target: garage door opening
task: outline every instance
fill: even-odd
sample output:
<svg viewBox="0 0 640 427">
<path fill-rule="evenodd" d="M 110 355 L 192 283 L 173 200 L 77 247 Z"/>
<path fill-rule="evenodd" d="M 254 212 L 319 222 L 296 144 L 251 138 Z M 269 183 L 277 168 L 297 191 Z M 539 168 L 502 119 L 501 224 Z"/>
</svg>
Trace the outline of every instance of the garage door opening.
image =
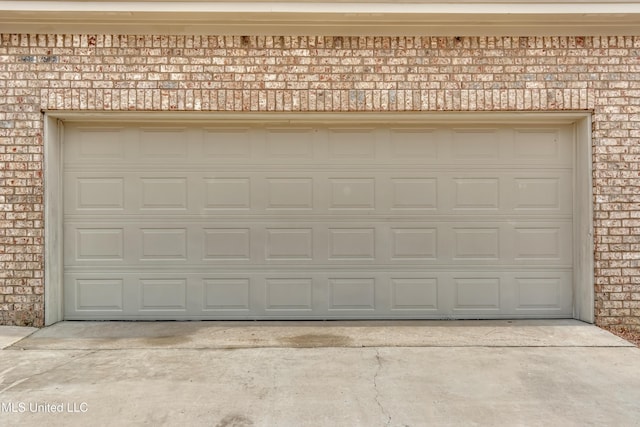
<svg viewBox="0 0 640 427">
<path fill-rule="evenodd" d="M 573 117 L 553 115 L 501 118 L 494 116 L 427 116 L 423 114 L 393 118 L 345 115 L 312 119 L 237 116 L 234 120 L 179 118 L 145 121 L 134 115 L 124 120 L 77 116 L 48 121 L 48 221 L 48 255 L 59 245 L 60 253 L 48 263 L 49 319 L 86 320 L 355 319 L 413 319 L 588 318 L 593 315 L 592 288 L 590 240 L 590 155 L 586 127 Z M 49 209 L 57 199 L 60 212 Z"/>
</svg>

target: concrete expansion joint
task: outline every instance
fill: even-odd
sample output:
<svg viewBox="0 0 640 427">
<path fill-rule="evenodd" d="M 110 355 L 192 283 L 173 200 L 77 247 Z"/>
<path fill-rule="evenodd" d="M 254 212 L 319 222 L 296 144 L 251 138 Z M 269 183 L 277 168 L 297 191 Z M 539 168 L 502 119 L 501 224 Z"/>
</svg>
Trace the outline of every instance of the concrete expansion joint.
<svg viewBox="0 0 640 427">
<path fill-rule="evenodd" d="M 373 378 L 373 382 L 375 393 L 375 400 L 383 416 L 387 418 L 385 426 L 391 426 L 391 416 L 385 409 L 382 404 L 380 400 L 380 393 L 378 387 L 377 380 L 382 368 L 382 357 L 381 359 L 379 348 L 375 348 L 376 354 L 377 367 Z"/>
</svg>

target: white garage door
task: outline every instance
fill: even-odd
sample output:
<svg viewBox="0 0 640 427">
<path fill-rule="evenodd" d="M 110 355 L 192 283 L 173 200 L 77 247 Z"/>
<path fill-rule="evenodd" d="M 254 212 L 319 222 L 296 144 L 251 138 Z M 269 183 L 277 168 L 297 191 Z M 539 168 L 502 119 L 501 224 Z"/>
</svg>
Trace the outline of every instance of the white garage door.
<svg viewBox="0 0 640 427">
<path fill-rule="evenodd" d="M 67 123 L 64 133 L 64 200 L 65 318 L 70 319 L 273 319 L 572 317 L 572 232 L 573 134 L 571 126 L 448 126 L 438 127 L 355 125 L 220 126 L 159 124 L 124 125 Z"/>
</svg>

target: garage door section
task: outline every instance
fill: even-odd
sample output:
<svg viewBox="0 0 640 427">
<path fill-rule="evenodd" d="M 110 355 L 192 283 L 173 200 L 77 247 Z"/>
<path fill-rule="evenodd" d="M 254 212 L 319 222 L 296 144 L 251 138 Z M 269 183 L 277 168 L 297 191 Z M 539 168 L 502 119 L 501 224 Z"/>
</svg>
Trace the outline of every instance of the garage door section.
<svg viewBox="0 0 640 427">
<path fill-rule="evenodd" d="M 355 125 L 219 126 L 164 124 L 127 125 L 66 123 L 64 147 L 64 270 L 65 318 L 70 319 L 301 319 L 572 317 L 572 231 L 573 134 L 571 126 L 431 126 Z"/>
</svg>

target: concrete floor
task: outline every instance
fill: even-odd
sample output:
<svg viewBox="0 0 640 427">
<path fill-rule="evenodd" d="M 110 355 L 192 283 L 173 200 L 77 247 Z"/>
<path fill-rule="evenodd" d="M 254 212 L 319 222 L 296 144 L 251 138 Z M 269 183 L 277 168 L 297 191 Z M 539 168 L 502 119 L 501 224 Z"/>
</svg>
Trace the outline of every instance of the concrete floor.
<svg viewBox="0 0 640 427">
<path fill-rule="evenodd" d="M 0 326 L 0 343 L 14 342 L 0 352 L 0 425 L 41 426 L 107 426 L 138 425 L 161 426 L 467 426 L 471 425 L 538 426 L 640 426 L 640 349 L 599 328 L 576 321 L 341 322 L 63 322 L 38 331 L 25 330 L 26 338 L 6 337 Z"/>
</svg>

